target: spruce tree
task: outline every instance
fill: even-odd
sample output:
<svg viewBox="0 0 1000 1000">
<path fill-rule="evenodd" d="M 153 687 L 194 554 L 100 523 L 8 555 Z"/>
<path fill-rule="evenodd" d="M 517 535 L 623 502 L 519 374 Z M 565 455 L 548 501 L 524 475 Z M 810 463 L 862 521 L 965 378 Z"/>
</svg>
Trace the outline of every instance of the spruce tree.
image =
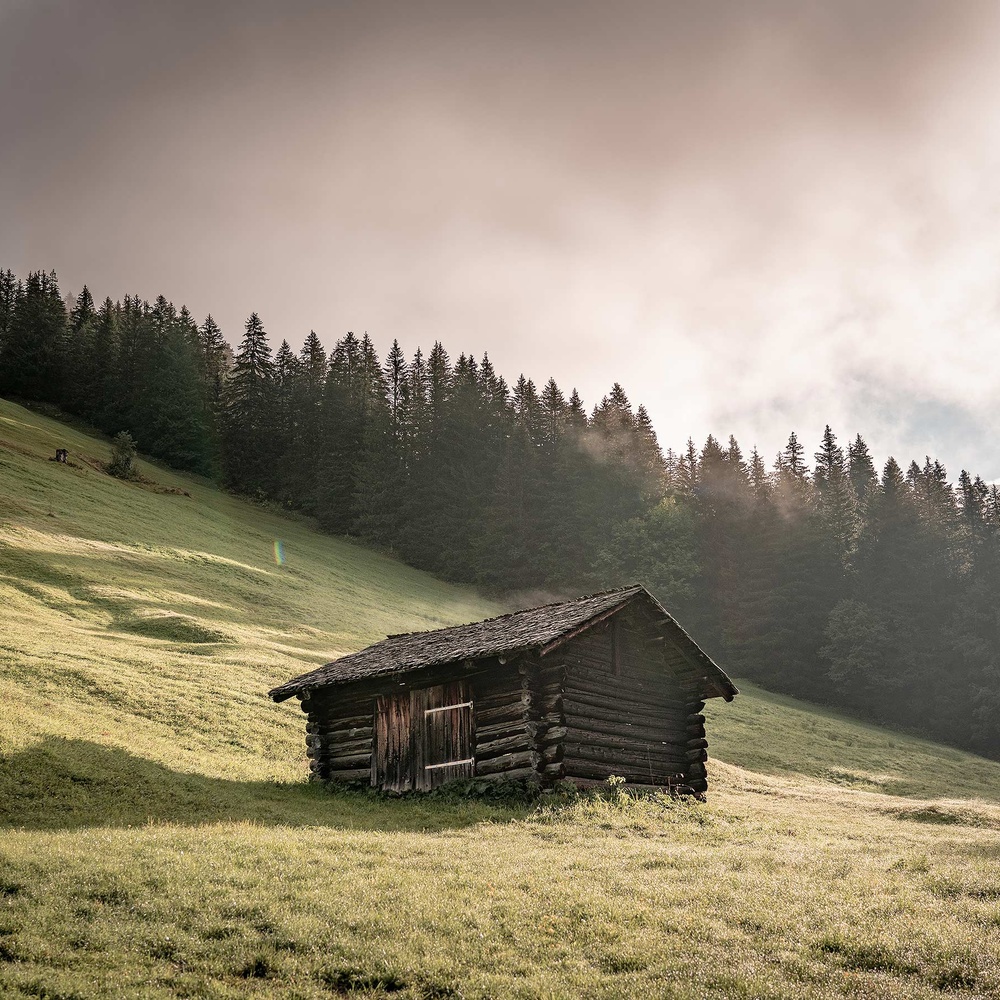
<svg viewBox="0 0 1000 1000">
<path fill-rule="evenodd" d="M 23 287 L 12 270 L 0 271 L 0 374 L 7 366 L 5 356 L 13 322 L 17 302 L 22 293 Z M 0 384 L 2 384 L 2 376 L 0 376 Z"/>
<path fill-rule="evenodd" d="M 94 421 L 94 405 L 96 384 L 98 373 L 94 366 L 95 360 L 94 353 L 97 316 L 94 301 L 88 287 L 84 286 L 74 302 L 68 317 L 68 332 L 65 351 L 65 367 L 67 374 L 64 397 L 60 402 L 70 411 L 84 416 L 89 420 Z"/>
<path fill-rule="evenodd" d="M 385 385 L 379 358 L 367 333 L 360 341 L 350 331 L 333 350 L 323 398 L 324 448 L 317 491 L 317 514 L 326 530 L 343 533 L 355 530 L 359 512 L 358 477 L 371 437 L 369 423 L 381 424 L 387 406 Z"/>
<path fill-rule="evenodd" d="M 323 409 L 324 390 L 328 369 L 326 352 L 314 330 L 309 332 L 298 355 L 291 384 L 291 434 L 283 465 L 285 482 L 284 494 L 288 503 L 310 514 L 316 514 L 318 480 L 325 429 Z"/>
<path fill-rule="evenodd" d="M 224 481 L 231 489 L 260 499 L 270 495 L 274 487 L 275 454 L 273 446 L 275 438 L 274 388 L 275 378 L 274 363 L 266 332 L 258 315 L 253 312 L 245 324 L 245 335 L 235 355 L 232 369 L 224 391 L 224 407 L 222 464 Z"/>
<path fill-rule="evenodd" d="M 275 438 L 273 443 L 278 479 L 274 495 L 286 506 L 292 508 L 299 507 L 295 494 L 289 489 L 294 479 L 294 444 L 298 434 L 298 397 L 299 361 L 284 338 L 274 356 L 274 392 L 273 403 Z"/>
<path fill-rule="evenodd" d="M 815 454 L 814 483 L 817 490 L 820 516 L 824 525 L 825 534 L 835 565 L 831 565 L 831 586 L 840 589 L 842 582 L 842 574 L 850 566 L 855 550 L 860 523 L 857 501 L 853 489 L 847 460 L 830 426 L 826 425 L 819 450 Z"/>
<path fill-rule="evenodd" d="M 208 314 L 198 332 L 198 342 L 201 354 L 201 365 L 204 376 L 207 397 L 211 410 L 216 414 L 220 413 L 225 380 L 231 363 L 231 352 L 224 338 L 221 330 L 212 316 Z"/>
<path fill-rule="evenodd" d="M 34 272 L 29 275 L 22 292 L 16 299 L 4 348 L 4 363 L 0 373 L 0 392 L 29 399 L 56 403 L 62 399 L 64 374 L 66 367 L 65 349 L 67 333 L 67 315 L 55 273 Z"/>
<path fill-rule="evenodd" d="M 855 500 L 855 504 L 860 516 L 864 517 L 871 496 L 878 488 L 878 475 L 867 444 L 859 433 L 848 449 L 848 457 L 849 477 Z"/>
<path fill-rule="evenodd" d="M 829 673 L 841 702 L 856 710 L 869 712 L 878 705 L 883 718 L 901 721 L 913 710 L 905 704 L 915 693 L 910 685 L 920 685 L 920 699 L 927 697 L 928 663 L 934 644 L 922 621 L 926 606 L 914 583 L 922 573 L 921 529 L 917 502 L 896 460 L 890 457 L 886 462 L 879 486 L 869 505 L 869 515 L 859 540 L 857 584 L 853 595 L 834 606 L 827 627 L 823 655 L 829 662 Z"/>
<path fill-rule="evenodd" d="M 120 348 L 118 324 L 120 308 L 107 297 L 98 312 L 93 338 L 93 352 L 91 360 L 92 379 L 91 389 L 93 396 L 89 405 L 89 419 L 108 434 L 118 426 L 115 402 L 120 392 L 119 359 Z"/>
<path fill-rule="evenodd" d="M 545 443 L 552 446 L 562 434 L 567 417 L 567 405 L 565 399 L 554 378 L 550 377 L 543 390 L 540 400 L 542 416 L 542 436 Z"/>
</svg>

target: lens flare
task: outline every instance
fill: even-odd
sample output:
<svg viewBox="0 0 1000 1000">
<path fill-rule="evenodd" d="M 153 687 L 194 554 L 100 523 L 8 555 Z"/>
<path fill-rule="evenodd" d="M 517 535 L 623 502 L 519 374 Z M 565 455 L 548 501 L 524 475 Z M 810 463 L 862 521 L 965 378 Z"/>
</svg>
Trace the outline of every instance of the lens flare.
<svg viewBox="0 0 1000 1000">
<path fill-rule="evenodd" d="M 280 566 L 284 564 L 285 560 L 284 546 L 283 542 L 279 540 L 275 540 L 273 544 L 274 556 L 275 563 Z"/>
</svg>

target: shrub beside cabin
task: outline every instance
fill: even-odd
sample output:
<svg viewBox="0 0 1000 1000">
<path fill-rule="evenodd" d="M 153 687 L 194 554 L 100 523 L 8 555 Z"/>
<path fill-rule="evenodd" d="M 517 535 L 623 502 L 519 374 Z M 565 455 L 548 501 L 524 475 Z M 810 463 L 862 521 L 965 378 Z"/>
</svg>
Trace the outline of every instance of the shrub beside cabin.
<svg viewBox="0 0 1000 1000">
<path fill-rule="evenodd" d="M 547 784 L 566 778 L 584 784 L 618 774 L 634 785 L 675 786 L 701 795 L 707 789 L 704 699 L 720 696 L 729 701 L 738 693 L 730 678 L 709 658 L 642 585 L 522 611 L 476 623 L 426 632 L 397 635 L 305 674 L 270 691 L 277 703 L 296 695 L 308 716 L 306 741 L 315 780 L 367 784 L 392 791 L 429 790 L 455 778 L 531 778 Z"/>
</svg>

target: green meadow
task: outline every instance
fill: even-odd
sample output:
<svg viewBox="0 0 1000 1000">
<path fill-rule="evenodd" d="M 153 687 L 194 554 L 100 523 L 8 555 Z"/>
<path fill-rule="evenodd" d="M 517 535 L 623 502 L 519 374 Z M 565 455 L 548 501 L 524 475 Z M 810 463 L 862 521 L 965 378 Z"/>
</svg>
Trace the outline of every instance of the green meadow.
<svg viewBox="0 0 1000 1000">
<path fill-rule="evenodd" d="M 496 602 L 407 568 L 389 556 L 316 533 L 308 522 L 237 500 L 199 479 L 141 462 L 142 483 L 117 482 L 102 471 L 109 443 L 8 402 L 0 401 L 0 996 L 71 1000 L 96 997 L 704 998 L 1000 996 L 1000 764 L 743 685 L 733 704 L 709 703 L 710 790 L 707 804 L 608 792 L 599 796 L 552 795 L 530 804 L 334 793 L 307 784 L 302 713 L 295 704 L 272 705 L 265 694 L 272 685 L 386 634 L 471 620 L 503 610 Z M 69 449 L 69 466 L 49 460 L 58 446 Z"/>
</svg>

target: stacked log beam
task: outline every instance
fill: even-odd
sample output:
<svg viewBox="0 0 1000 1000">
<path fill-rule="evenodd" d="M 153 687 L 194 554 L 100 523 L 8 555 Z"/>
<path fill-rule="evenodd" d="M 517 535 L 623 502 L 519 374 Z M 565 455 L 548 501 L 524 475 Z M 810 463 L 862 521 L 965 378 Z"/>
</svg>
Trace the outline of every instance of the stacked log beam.
<svg viewBox="0 0 1000 1000">
<path fill-rule="evenodd" d="M 531 773 L 532 763 L 529 742 L 524 720 L 525 708 L 518 669 L 514 664 L 502 665 L 479 678 L 473 686 L 476 721 L 476 737 L 474 752 L 476 776 L 496 780 L 524 777 Z"/>
<path fill-rule="evenodd" d="M 530 743 L 534 773 L 539 781 L 548 784 L 564 777 L 563 754 L 565 735 L 563 700 L 564 667 L 561 660 L 547 661 L 532 657 L 523 660 L 519 666 L 521 683 L 525 730 Z"/>
<path fill-rule="evenodd" d="M 354 692 L 338 697 L 336 692 L 315 695 L 302 701 L 303 710 L 308 712 L 307 735 L 307 752 L 310 758 L 310 776 L 312 780 L 360 783 L 370 784 L 373 737 L 372 697 L 362 692 Z"/>
<path fill-rule="evenodd" d="M 643 614 L 625 611 L 619 617 L 578 637 L 566 646 L 564 656 L 567 668 L 564 700 L 566 735 L 563 747 L 565 772 L 575 778 L 598 780 L 614 773 L 633 783 L 665 786 L 684 784 L 701 793 L 705 786 L 704 760 L 707 756 L 698 678 L 688 662 L 677 655 L 659 623 L 644 620 Z"/>
</svg>

